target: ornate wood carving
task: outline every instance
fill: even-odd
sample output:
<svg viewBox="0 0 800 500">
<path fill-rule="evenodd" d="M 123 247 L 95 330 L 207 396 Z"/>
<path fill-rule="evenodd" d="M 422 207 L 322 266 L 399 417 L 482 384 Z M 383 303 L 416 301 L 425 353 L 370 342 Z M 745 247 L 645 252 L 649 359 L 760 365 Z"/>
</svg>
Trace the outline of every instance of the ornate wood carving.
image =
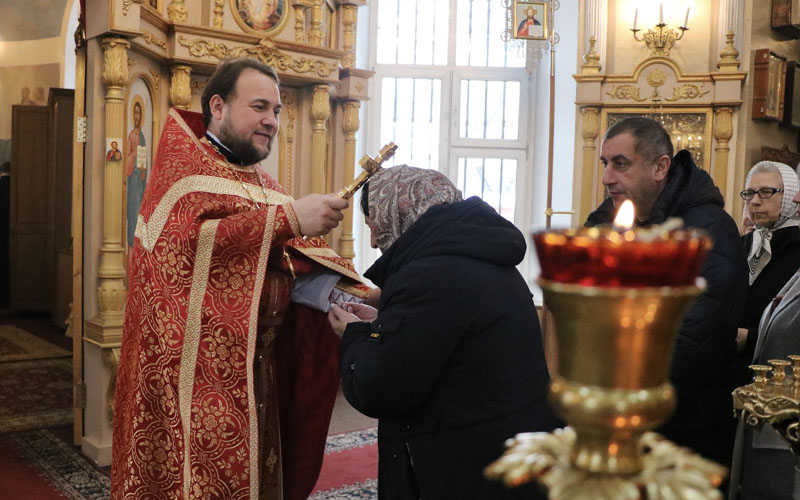
<svg viewBox="0 0 800 500">
<path fill-rule="evenodd" d="M 184 23 L 188 16 L 188 9 L 185 3 L 185 0 L 172 0 L 168 7 L 168 16 L 169 20 L 173 23 Z"/>
<path fill-rule="evenodd" d="M 222 29 L 223 27 L 224 4 L 224 0 L 214 0 L 214 7 L 213 11 L 214 15 L 213 26 L 217 29 Z"/>
<path fill-rule="evenodd" d="M 169 94 L 169 100 L 171 105 L 179 109 L 188 109 L 191 105 L 191 85 L 190 80 L 191 70 L 191 66 L 183 64 L 176 64 L 171 67 L 171 76 Z"/>
<path fill-rule="evenodd" d="M 292 70 L 297 73 L 312 73 L 323 78 L 327 78 L 338 69 L 337 65 L 320 60 L 303 57 L 294 58 L 280 51 L 272 40 L 264 38 L 255 46 L 243 46 L 231 48 L 224 44 L 201 39 L 189 39 L 181 35 L 177 39 L 179 44 L 188 48 L 191 55 L 197 57 L 211 57 L 221 60 L 226 58 L 243 57 L 253 57 L 282 71 Z"/>
<path fill-rule="evenodd" d="M 357 5 L 346 4 L 341 7 L 343 33 L 342 46 L 343 50 L 347 52 L 343 59 L 342 64 L 343 68 L 351 68 L 354 64 L 354 51 L 356 35 Z"/>
<path fill-rule="evenodd" d="M 330 85 L 324 84 L 315 85 L 312 94 L 311 112 L 312 124 L 312 163 L 311 167 L 312 175 L 312 184 L 311 188 L 312 192 L 319 193 L 326 192 L 325 178 L 326 148 L 326 122 L 329 117 L 331 112 L 330 103 Z"/>
<path fill-rule="evenodd" d="M 156 45 L 162 48 L 166 53 L 167 49 L 167 45 L 166 42 L 158 38 L 153 34 L 147 31 L 142 30 L 142 37 L 146 43 Z"/>
</svg>

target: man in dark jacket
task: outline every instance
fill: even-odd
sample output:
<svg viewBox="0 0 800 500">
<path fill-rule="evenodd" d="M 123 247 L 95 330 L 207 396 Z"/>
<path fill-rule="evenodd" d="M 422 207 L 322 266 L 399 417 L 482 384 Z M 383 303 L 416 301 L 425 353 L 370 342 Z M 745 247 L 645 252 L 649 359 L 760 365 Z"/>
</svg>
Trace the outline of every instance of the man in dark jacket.
<svg viewBox="0 0 800 500">
<path fill-rule="evenodd" d="M 663 223 L 668 217 L 682 218 L 685 227 L 699 228 L 708 232 L 714 243 L 700 274 L 708 283 L 705 291 L 685 316 L 676 341 L 670 377 L 677 393 L 677 407 L 674 414 L 659 431 L 672 440 L 726 466 L 730 465 L 735 428 L 731 395 L 735 365 L 737 324 L 747 294 L 748 272 L 735 221 L 724 211 L 724 199 L 707 172 L 696 167 L 689 152 L 684 150 L 672 157 L 673 149 L 669 135 L 657 122 L 644 118 L 631 118 L 613 125 L 605 134 L 601 149 L 601 162 L 606 166 L 602 180 L 610 196 L 588 217 L 585 226 L 593 226 L 612 223 L 617 207 L 626 199 L 633 201 L 639 226 Z"/>
</svg>

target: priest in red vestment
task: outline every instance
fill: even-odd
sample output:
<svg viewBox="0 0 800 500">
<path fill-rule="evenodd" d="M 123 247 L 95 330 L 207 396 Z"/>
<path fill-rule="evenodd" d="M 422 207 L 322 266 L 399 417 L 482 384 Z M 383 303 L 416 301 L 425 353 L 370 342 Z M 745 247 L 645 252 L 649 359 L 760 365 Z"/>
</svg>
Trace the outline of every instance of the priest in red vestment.
<svg viewBox="0 0 800 500">
<path fill-rule="evenodd" d="M 267 156 L 279 128 L 280 94 L 275 70 L 252 59 L 222 62 L 203 91 L 203 114 L 171 110 L 168 115 L 139 214 L 130 264 L 126 312 L 114 407 L 111 499 L 250 499 L 301 500 L 309 495 L 320 469 L 329 420 L 338 386 L 338 339 L 331 331 L 324 313 L 332 300 L 358 300 L 366 291 L 353 267 L 318 237 L 337 225 L 348 202 L 334 195 L 313 194 L 294 200 L 257 163 Z"/>
</svg>

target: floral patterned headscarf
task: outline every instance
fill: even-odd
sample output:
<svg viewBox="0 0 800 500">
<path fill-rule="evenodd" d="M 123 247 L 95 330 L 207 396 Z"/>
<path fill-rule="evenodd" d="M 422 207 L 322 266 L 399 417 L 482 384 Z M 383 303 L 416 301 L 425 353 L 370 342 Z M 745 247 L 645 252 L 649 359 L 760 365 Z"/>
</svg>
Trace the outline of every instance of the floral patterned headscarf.
<svg viewBox="0 0 800 500">
<path fill-rule="evenodd" d="M 405 165 L 400 165 L 379 170 L 369 179 L 368 204 L 372 230 L 379 248 L 383 253 L 417 220 L 433 205 L 458 202 L 462 200 L 462 194 L 445 175 L 434 170 L 418 168 Z"/>
<path fill-rule="evenodd" d="M 771 241 L 773 231 L 787 227 L 798 226 L 800 222 L 797 218 L 797 209 L 793 199 L 800 187 L 800 180 L 795 170 L 785 164 L 776 162 L 762 161 L 753 166 L 746 179 L 747 186 L 755 172 L 775 172 L 776 168 L 782 179 L 784 188 L 780 215 L 776 222 L 770 227 L 756 228 L 753 232 L 753 241 L 748 258 L 748 262 L 750 277 L 750 284 L 752 284 L 770 260 L 772 252 Z M 765 169 L 765 167 L 774 167 L 774 169 Z"/>
</svg>

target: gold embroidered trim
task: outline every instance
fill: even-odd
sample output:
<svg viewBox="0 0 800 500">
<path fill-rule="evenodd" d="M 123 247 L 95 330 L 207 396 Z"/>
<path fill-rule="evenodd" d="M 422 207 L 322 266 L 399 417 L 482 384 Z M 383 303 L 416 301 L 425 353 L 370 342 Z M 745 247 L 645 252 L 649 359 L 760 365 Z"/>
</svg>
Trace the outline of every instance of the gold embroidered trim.
<svg viewBox="0 0 800 500">
<path fill-rule="evenodd" d="M 246 192 L 241 181 L 212 176 L 206 176 L 196 175 L 183 178 L 173 184 L 161 199 L 147 222 L 139 215 L 135 234 L 140 240 L 146 251 L 151 252 L 164 227 L 175 204 L 184 196 L 193 192 L 204 192 L 237 196 L 262 203 L 273 205 L 283 204 L 292 201 L 291 197 L 273 190 L 267 190 L 268 198 L 260 187 L 250 183 Z"/>
<path fill-rule="evenodd" d="M 366 299 L 369 293 L 368 291 L 351 283 L 347 282 L 341 278 L 335 286 L 335 288 L 355 296 Z"/>
<path fill-rule="evenodd" d="M 250 499 L 259 498 L 259 491 L 260 465 L 258 460 L 259 452 L 258 419 L 255 400 L 254 363 L 256 345 L 260 299 L 263 288 L 267 270 L 267 264 L 274 235 L 277 207 L 273 204 L 268 208 L 262 244 L 260 251 L 256 274 L 256 279 L 251 302 L 251 309 L 248 327 L 247 362 L 247 391 L 248 397 L 250 456 Z"/>
<path fill-rule="evenodd" d="M 300 226 L 293 205 L 290 203 L 285 203 L 283 206 L 286 216 L 290 224 L 294 236 L 298 237 L 303 236 L 301 232 Z"/>
<path fill-rule="evenodd" d="M 206 291 L 215 237 L 220 220 L 208 220 L 201 225 L 191 289 L 180 365 L 178 389 L 181 422 L 183 428 L 184 448 L 183 481 L 184 498 L 190 498 L 192 473 L 191 464 L 191 414 L 194 379 L 201 331 L 202 306 Z"/>
</svg>

